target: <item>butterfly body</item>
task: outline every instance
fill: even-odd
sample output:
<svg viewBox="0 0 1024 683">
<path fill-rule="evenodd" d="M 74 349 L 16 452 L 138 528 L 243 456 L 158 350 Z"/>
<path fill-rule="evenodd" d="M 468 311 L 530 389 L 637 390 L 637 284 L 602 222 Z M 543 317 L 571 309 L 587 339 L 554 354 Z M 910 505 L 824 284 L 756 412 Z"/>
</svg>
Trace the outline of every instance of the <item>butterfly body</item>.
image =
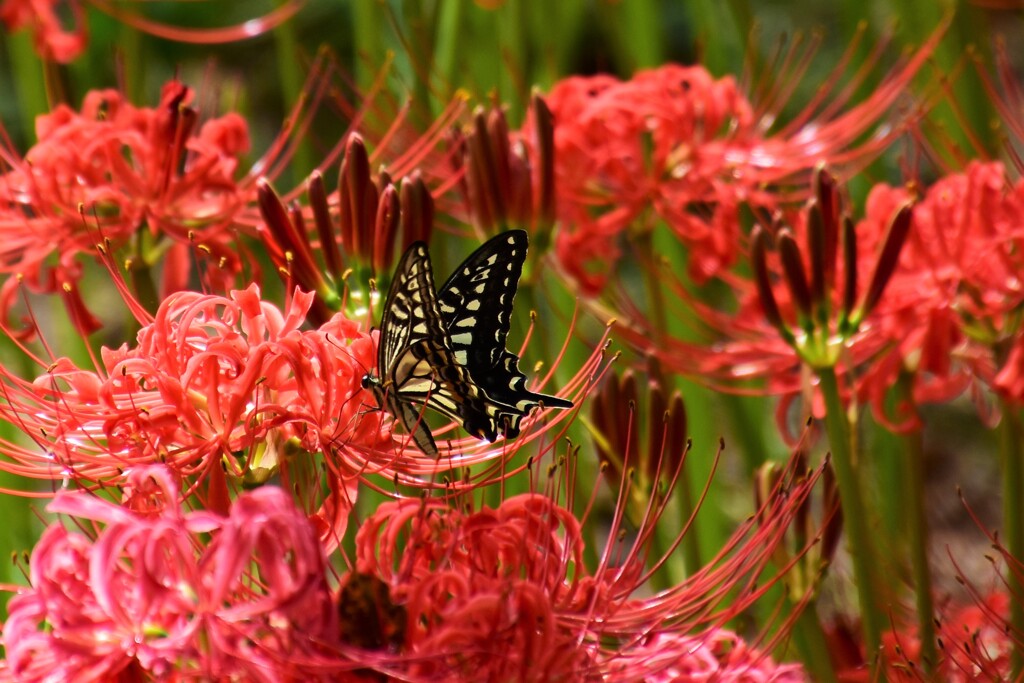
<svg viewBox="0 0 1024 683">
<path fill-rule="evenodd" d="M 437 455 L 436 445 L 422 417 L 422 406 L 430 407 L 462 425 L 469 434 L 494 442 L 499 435 L 514 439 L 519 434 L 521 420 L 537 406 L 571 408 L 571 401 L 527 390 L 525 376 L 518 368 L 518 357 L 504 347 L 511 319 L 512 306 L 528 245 L 527 232 L 515 230 L 498 235 L 484 244 L 456 269 L 439 291 L 435 292 L 432 269 L 425 243 L 415 242 L 402 256 L 388 294 L 382 315 L 378 354 L 379 377 L 365 376 L 362 385 L 373 392 L 379 406 L 398 418 L 423 453 Z"/>
</svg>

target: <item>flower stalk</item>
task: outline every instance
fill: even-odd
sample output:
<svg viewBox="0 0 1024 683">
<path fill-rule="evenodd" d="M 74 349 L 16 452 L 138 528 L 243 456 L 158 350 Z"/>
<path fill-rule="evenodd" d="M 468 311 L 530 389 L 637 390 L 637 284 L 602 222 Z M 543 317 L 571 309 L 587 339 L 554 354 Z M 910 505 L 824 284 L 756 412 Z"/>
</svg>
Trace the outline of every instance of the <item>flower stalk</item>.
<svg viewBox="0 0 1024 683">
<path fill-rule="evenodd" d="M 881 595 L 881 584 L 874 570 L 878 565 L 868 528 L 868 513 L 863 501 L 852 439 L 853 432 L 840 395 L 838 380 L 833 368 L 821 368 L 817 372 L 826 407 L 825 423 L 838 485 L 849 549 L 856 579 L 858 600 L 862 618 L 867 658 L 874 676 L 880 676 L 880 652 L 881 634 L 885 626 L 884 611 L 878 600 Z"/>
<path fill-rule="evenodd" d="M 880 244 L 868 286 L 862 296 L 856 291 L 858 259 L 852 221 L 842 211 L 838 184 L 823 168 L 818 168 L 814 182 L 815 194 L 804 211 L 802 224 L 806 237 L 806 260 L 792 228 L 775 229 L 775 243 L 779 258 L 779 278 L 786 286 L 789 304 L 788 315 L 779 307 L 768 262 L 769 231 L 759 226 L 752 235 L 752 257 L 755 283 L 764 316 L 796 354 L 818 377 L 818 386 L 825 403 L 825 423 L 833 459 L 856 581 L 867 655 L 874 674 L 881 675 L 880 656 L 881 635 L 885 627 L 884 583 L 877 571 L 879 557 L 868 530 L 869 515 L 862 492 L 854 435 L 837 371 L 846 355 L 845 350 L 869 313 L 876 307 L 891 279 L 911 225 L 910 204 L 899 205 Z M 836 269 L 841 245 L 844 273 L 841 278 Z"/>
<path fill-rule="evenodd" d="M 1020 494 L 1024 487 L 1024 432 L 1018 407 L 1005 399 L 1002 403 L 1002 418 L 999 428 L 1000 463 L 1002 472 L 1002 502 L 1004 545 L 1008 554 L 1019 562 L 1024 558 L 1024 503 Z M 1024 633 L 1024 579 L 1016 572 L 1007 570 L 1008 591 L 1011 597 L 1010 604 L 1009 626 L 1012 632 L 1018 634 Z M 1011 652 L 1010 672 L 1012 680 L 1019 679 L 1024 672 L 1024 645 L 1018 639 Z"/>
<path fill-rule="evenodd" d="M 822 469 L 822 485 L 819 490 L 821 518 L 816 520 L 812 514 L 812 502 L 808 498 L 798 510 L 788 533 L 788 542 L 776 547 L 774 559 L 778 566 L 788 568 L 785 585 L 787 609 L 797 616 L 793 624 L 793 640 L 814 681 L 837 682 L 836 672 L 829 656 L 827 641 L 817 610 L 817 601 L 821 579 L 833 559 L 843 527 L 843 523 L 834 471 L 827 460 Z M 769 460 L 755 472 L 755 499 L 758 509 L 764 509 L 764 502 L 774 495 L 778 495 L 778 486 L 787 474 L 779 464 Z M 807 476 L 806 454 L 798 449 L 794 457 L 803 476 Z"/>
<path fill-rule="evenodd" d="M 906 485 L 901 488 L 907 497 L 910 555 L 915 593 L 915 603 L 918 620 L 918 630 L 921 647 L 920 665 L 927 676 L 932 675 L 938 662 L 938 652 L 936 648 L 935 613 L 932 595 L 932 577 L 928 557 L 929 535 L 924 493 L 925 472 L 921 430 L 917 429 L 902 434 L 901 438 L 906 466 Z M 905 372 L 901 376 L 896 390 L 901 392 L 908 405 L 912 405 L 912 376 Z"/>
</svg>

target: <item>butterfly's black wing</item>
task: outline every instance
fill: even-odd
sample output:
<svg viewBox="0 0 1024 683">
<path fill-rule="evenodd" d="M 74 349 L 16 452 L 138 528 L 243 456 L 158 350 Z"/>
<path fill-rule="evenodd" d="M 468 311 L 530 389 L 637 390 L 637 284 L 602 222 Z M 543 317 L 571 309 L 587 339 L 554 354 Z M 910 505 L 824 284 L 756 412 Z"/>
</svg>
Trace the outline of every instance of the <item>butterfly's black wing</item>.
<svg viewBox="0 0 1024 683">
<path fill-rule="evenodd" d="M 512 230 L 494 237 L 481 246 L 456 269 L 438 292 L 439 309 L 448 332 L 455 360 L 466 367 L 472 380 L 492 405 L 487 414 L 497 422 L 491 429 L 510 438 L 518 436 L 520 420 L 541 403 L 552 408 L 571 408 L 573 404 L 565 399 L 529 391 L 526 387 L 526 377 L 518 368 L 519 357 L 505 349 L 514 300 L 528 248 L 528 234 L 522 230 Z"/>
<path fill-rule="evenodd" d="M 435 291 L 431 264 L 425 243 L 417 242 L 406 251 L 399 263 L 383 309 L 378 350 L 378 378 L 364 377 L 364 385 L 373 391 L 380 406 L 399 419 L 421 451 L 429 455 L 437 455 L 436 445 L 423 418 L 421 406 L 426 405 L 459 422 L 470 433 L 492 441 L 497 437 L 495 407 L 489 405 L 464 365 L 458 361 L 443 319 Z"/>
<path fill-rule="evenodd" d="M 469 368 L 471 372 L 475 369 L 485 370 L 499 366 L 506 351 L 505 347 L 513 306 L 513 302 L 528 248 L 528 236 L 524 230 L 513 230 L 501 234 L 487 241 L 465 260 L 452 274 L 438 292 L 440 310 L 450 335 L 457 359 Z"/>
</svg>

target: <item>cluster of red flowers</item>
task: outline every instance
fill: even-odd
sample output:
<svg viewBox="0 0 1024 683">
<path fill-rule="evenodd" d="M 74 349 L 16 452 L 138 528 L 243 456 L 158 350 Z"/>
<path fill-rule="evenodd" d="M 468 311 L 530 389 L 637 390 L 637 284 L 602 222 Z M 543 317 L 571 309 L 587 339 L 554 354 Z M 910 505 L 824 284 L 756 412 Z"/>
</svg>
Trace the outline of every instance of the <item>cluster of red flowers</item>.
<svg viewBox="0 0 1024 683">
<path fill-rule="evenodd" d="M 556 121 L 572 122 L 555 129 L 556 174 L 558 187 L 557 215 L 563 227 L 555 247 L 561 262 L 589 293 L 599 291 L 620 255 L 619 238 L 652 210 L 667 222 L 685 244 L 693 246 L 700 259 L 691 263 L 691 274 L 703 280 L 731 262 L 739 231 L 738 208 L 758 181 L 733 180 L 735 165 L 730 158 L 736 148 L 747 148 L 757 123 L 752 109 L 731 77 L 716 81 L 701 67 L 670 66 L 639 73 L 627 82 L 610 76 L 576 77 L 562 80 L 546 98 Z"/>
<path fill-rule="evenodd" d="M 795 118 L 801 125 L 771 131 L 775 112 L 757 110 L 730 76 L 715 80 L 702 66 L 668 65 L 639 73 L 626 82 L 607 75 L 567 78 L 556 84 L 546 98 L 557 125 L 554 136 L 558 192 L 557 213 L 561 225 L 555 248 L 560 263 L 588 295 L 601 292 L 620 258 L 624 233 L 644 234 L 663 222 L 689 251 L 688 275 L 698 285 L 720 275 L 736 262 L 742 238 L 740 208 L 769 213 L 784 206 L 788 194 L 805 195 L 807 190 L 778 191 L 765 188 L 801 182 L 821 162 L 853 164 L 877 154 L 892 133 L 877 135 L 870 142 L 857 144 L 890 108 L 934 47 L 938 33 L 904 65 L 892 71 L 868 99 L 840 113 L 805 111 Z M 532 138 L 529 127 L 523 137 Z"/>
<path fill-rule="evenodd" d="M 401 124 L 378 137 L 346 131 L 307 183 L 307 201 L 239 167 L 250 146 L 247 121 L 235 113 L 201 122 L 190 89 L 175 80 L 165 86 L 157 108 L 136 107 L 114 90 L 93 91 L 78 112 L 62 104 L 36 122 L 37 143 L 23 155 L 0 146 L 0 324 L 38 368 L 34 378 L 0 365 L 0 416 L 29 440 L 0 440 L 1 470 L 61 487 L 46 509 L 65 518 L 49 525 L 31 555 L 27 586 L 11 588 L 0 676 L 17 680 L 202 678 L 260 680 L 496 680 L 803 681 L 803 666 L 775 663 L 802 608 L 813 603 L 847 515 L 830 462 L 809 471 L 798 453 L 785 471 L 761 469 L 756 512 L 703 564 L 694 540 L 683 578 L 650 588 L 697 517 L 684 472 L 688 450 L 684 403 L 660 367 L 732 388 L 760 378 L 786 411 L 802 396 L 823 416 L 821 371 L 835 372 L 847 404 L 870 403 L 884 426 L 918 428 L 916 404 L 951 400 L 969 388 L 993 390 L 1006 406 L 1024 405 L 1024 230 L 1024 181 L 1012 181 L 1000 163 L 973 162 L 928 187 L 875 185 L 859 221 L 845 211 L 843 191 L 824 163 L 850 175 L 905 128 L 882 118 L 935 47 L 939 31 L 860 103 L 809 108 L 784 129 L 730 77 L 715 79 L 702 66 L 663 66 L 622 81 L 609 75 L 566 79 L 532 102 L 526 125 L 511 131 L 501 109 L 478 110 L 461 122 L 463 103 L 453 104 L 394 166 L 371 170 L 412 127 Z M 605 334 L 573 357 L 575 318 L 550 369 L 530 386 L 561 379 L 560 396 L 593 403 L 594 460 L 615 494 L 609 521 L 594 522 L 599 495 L 577 506 L 578 444 L 561 440 L 580 411 L 537 410 L 523 420 L 521 438 L 490 443 L 458 437 L 456 421 L 435 430 L 441 457 L 421 453 L 367 387 L 376 372 L 383 392 L 438 380 L 443 355 L 419 348 L 387 377 L 371 322 L 397 251 L 432 234 L 436 211 L 482 235 L 515 225 L 530 228 L 536 248 L 523 272 L 536 281 L 548 263 L 598 311 L 622 316 L 621 334 L 650 359 L 646 420 L 639 418 L 637 377 L 609 378 Z M 62 296 L 76 331 L 86 338 L 105 324 L 86 308 L 79 284 L 97 260 L 123 302 L 136 339 L 99 352 L 88 365 L 55 353 L 27 293 Z M 1005 595 L 998 592 L 939 621 L 946 652 L 934 669 L 952 679 L 1004 675 L 1013 665 Z M 0 23 L 30 30 L 46 59 L 72 60 L 86 43 L 80 4 L 70 3 L 75 27 L 62 29 L 51 2 L 1 1 Z M 911 628 L 882 636 L 878 668 L 897 678 L 928 650 Z M 789 613 L 742 637 L 726 627 L 781 585 Z M 676 303 L 716 335 L 713 345 L 672 338 L 664 322 Z M 680 245 L 689 272 L 664 276 L 654 234 Z M 285 285 L 282 306 L 250 256 L 257 238 Z M 650 304 L 627 299 L 636 262 L 660 289 Z M 665 536 L 677 487 L 686 501 L 679 532 Z M 272 173 L 290 153 L 280 138 L 258 168 Z M 732 300 L 712 307 L 695 292 L 711 282 Z M 323 175 L 344 149 L 336 192 L 327 191 Z M 296 11 L 293 1 L 259 22 L 266 29 Z M 910 378 L 911 387 L 893 413 L 891 387 Z M 489 495 L 519 476 L 527 493 Z M 416 297 L 408 312 L 396 303 L 395 319 L 426 315 Z M 998 546 L 1012 572 L 1022 573 L 1012 550 Z M 515 369 L 520 359 L 502 348 L 494 357 Z M 328 87 L 321 83 L 304 93 L 318 103 Z M 825 480 L 821 505 L 810 502 L 819 479 Z M 586 531 L 595 527 L 610 540 L 595 544 Z M 24 330 L 10 321 L 24 311 Z"/>
<path fill-rule="evenodd" d="M 879 421 L 899 431 L 920 427 L 913 405 L 886 406 L 891 389 L 903 375 L 913 378 L 913 404 L 948 402 L 971 388 L 988 387 L 1015 404 L 1024 399 L 1022 367 L 1024 340 L 1017 313 L 1024 300 L 1024 289 L 1020 285 L 1022 237 L 1019 227 L 1024 219 L 1024 182 L 1011 180 L 1000 162 L 970 162 L 962 172 L 950 173 L 916 196 L 911 188 L 876 184 L 867 197 L 864 217 L 851 226 L 853 252 L 834 265 L 836 281 L 855 283 L 875 271 L 893 222 L 903 207 L 910 207 L 906 241 L 884 283 L 885 289 L 856 331 L 850 329 L 837 366 L 850 374 L 850 392 L 872 406 Z M 762 296 L 754 282 L 736 279 L 739 307 L 735 314 L 709 313 L 706 319 L 724 333 L 726 341 L 703 351 L 689 344 L 659 354 L 672 367 L 698 370 L 725 381 L 744 381 L 763 376 L 771 394 L 794 397 L 805 389 L 799 367 L 806 360 L 763 314 Z M 800 307 L 792 288 L 776 287 L 772 292 L 781 317 L 795 325 Z M 808 243 L 808 213 L 802 210 L 788 218 L 788 228 L 798 242 Z M 846 294 L 839 286 L 832 293 L 831 307 L 842 308 Z M 787 280 L 781 254 L 771 274 L 775 280 Z M 804 254 L 807 269 L 815 255 Z M 814 415 L 821 415 L 821 405 L 814 405 Z M 826 334 L 843 334 L 833 326 Z"/>
<path fill-rule="evenodd" d="M 70 308 L 85 332 L 94 332 L 100 325 L 87 310 L 76 285 L 82 276 L 82 256 L 95 255 L 99 245 L 118 249 L 132 242 L 137 260 L 144 261 L 168 249 L 173 252 L 166 257 L 175 267 L 165 269 L 164 294 L 183 289 L 189 280 L 189 245 L 201 245 L 225 275 L 216 282 L 222 289 L 242 267 L 234 229 L 239 212 L 246 206 L 251 190 L 236 180 L 239 156 L 249 151 L 248 125 L 241 116 L 232 113 L 206 122 L 196 131 L 197 112 L 189 106 L 193 91 L 174 80 L 164 87 L 160 107 L 150 108 L 135 107 L 115 90 L 93 91 L 86 96 L 80 113 L 62 104 L 36 121 L 37 143 L 21 158 L 12 150 L 0 150 L 0 159 L 12 169 L 0 177 L 0 226 L 6 238 L 0 251 L 0 272 L 8 275 L 0 292 L 0 316 L 8 320 L 20 285 L 44 293 L 63 292 L 72 302 Z"/>
<path fill-rule="evenodd" d="M 913 228 L 879 318 L 880 332 L 898 345 L 897 357 L 918 379 L 915 399 L 921 402 L 943 402 L 961 393 L 970 381 L 980 381 L 1014 403 L 1024 400 L 1021 362 L 1024 337 L 1017 314 L 1024 301 L 1020 275 L 1024 270 L 1024 236 L 1020 227 L 1024 222 L 1024 181 L 1010 179 L 1001 163 L 970 162 L 962 172 L 949 174 L 929 187 L 913 210 Z M 895 202 L 905 201 L 907 190 L 880 185 L 869 196 L 867 222 L 884 212 Z"/>
<path fill-rule="evenodd" d="M 358 680 L 370 671 L 412 680 L 464 680 L 468 677 L 587 680 L 612 674 L 647 680 L 804 680 L 799 666 L 780 666 L 727 630 L 711 627 L 691 636 L 671 621 L 682 603 L 678 598 L 637 599 L 631 596 L 643 564 L 640 555 L 592 577 L 586 573 L 580 524 L 573 514 L 540 494 L 528 494 L 507 499 L 496 509 L 463 514 L 441 500 L 384 503 L 358 530 L 355 568 L 342 578 L 338 595 L 330 589 L 326 557 L 314 527 L 281 488 L 267 486 L 239 495 L 225 516 L 206 510 L 184 512 L 178 482 L 166 466 L 142 466 L 127 472 L 120 504 L 83 493 L 58 493 L 48 510 L 81 519 L 85 532 L 70 532 L 58 523 L 47 529 L 32 555 L 31 587 L 12 598 L 4 631 L 9 671 L 17 680 L 112 678 L 118 675 L 237 677 L 249 679 Z"/>
<path fill-rule="evenodd" d="M 1005 680 L 1007 672 L 1011 670 L 1010 659 L 1014 645 L 1012 636 L 999 626 L 1007 620 L 1009 612 L 1009 596 L 1000 592 L 987 595 L 967 604 L 951 604 L 944 607 L 938 637 L 942 643 L 944 656 L 937 673 L 941 680 L 953 683 L 966 683 L 983 680 Z M 904 630 L 887 633 L 884 642 L 884 655 L 887 665 L 887 674 L 892 681 L 916 681 L 921 677 L 915 668 L 920 660 L 921 644 L 915 629 L 910 627 Z"/>
</svg>

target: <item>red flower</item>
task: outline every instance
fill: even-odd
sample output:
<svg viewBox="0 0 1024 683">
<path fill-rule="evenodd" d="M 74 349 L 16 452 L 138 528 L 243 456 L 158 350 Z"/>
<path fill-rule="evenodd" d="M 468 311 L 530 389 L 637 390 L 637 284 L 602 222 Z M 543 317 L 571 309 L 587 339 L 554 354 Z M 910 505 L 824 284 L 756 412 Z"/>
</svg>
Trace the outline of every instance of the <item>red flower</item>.
<svg viewBox="0 0 1024 683">
<path fill-rule="evenodd" d="M 585 650 L 574 645 L 577 634 L 572 628 L 558 628 L 556 612 L 584 610 L 589 593 L 580 587 L 593 581 L 584 577 L 578 587 L 564 582 L 568 565 L 581 566 L 583 545 L 578 523 L 568 511 L 554 506 L 546 497 L 526 495 L 507 500 L 499 509 L 464 515 L 439 502 L 403 501 L 383 504 L 357 533 L 357 571 L 378 576 L 391 586 L 393 600 L 403 604 L 408 614 L 405 653 L 414 676 L 447 680 L 469 674 L 486 679 L 513 672 L 513 678 L 528 680 L 542 676 L 570 676 L 588 660 Z M 404 553 L 394 544 L 404 533 L 411 533 Z M 610 606 L 602 603 L 594 608 L 601 613 Z"/>
<path fill-rule="evenodd" d="M 715 81 L 704 68 L 670 65 L 639 73 L 624 83 L 610 76 L 572 77 L 559 82 L 545 98 L 555 120 L 555 174 L 558 191 L 557 214 L 563 225 L 555 248 L 562 263 L 587 290 L 600 290 L 618 254 L 618 236 L 651 208 L 667 220 L 686 244 L 721 242 L 734 243 L 738 240 L 737 202 L 749 192 L 728 181 L 727 143 L 720 136 L 754 129 L 754 112 L 731 77 Z M 702 280 L 716 267 L 700 262 L 691 269 Z M 706 208 L 706 219 L 689 211 L 696 205 Z M 699 252 L 711 258 L 721 250 L 714 248 Z"/>
<path fill-rule="evenodd" d="M 282 489 L 267 487 L 241 495 L 226 518 L 206 512 L 182 512 L 177 484 L 165 468 L 136 469 L 128 477 L 133 486 L 158 490 L 167 507 L 140 514 L 84 493 L 60 493 L 48 509 L 99 523 L 95 540 L 55 525 L 48 528 L 31 558 L 31 587 L 12 598 L 3 634 L 10 670 L 20 681 L 108 679 L 131 669 L 154 678 L 183 673 L 210 678 L 236 677 L 265 680 L 286 669 L 300 675 L 302 665 L 336 638 L 337 629 L 325 573 L 325 559 L 313 529 Z"/>
<path fill-rule="evenodd" d="M 738 683 L 802 683 L 809 680 L 802 667 L 795 664 L 776 664 L 771 657 L 749 646 L 736 634 L 723 628 L 695 636 L 676 634 L 657 634 L 636 645 L 625 649 L 615 660 L 609 672 L 613 680 L 642 680 L 654 683 L 678 683 L 683 681 L 695 683 L 727 682 Z"/>
<path fill-rule="evenodd" d="M 165 300 L 154 318 L 139 331 L 135 345 L 102 350 L 99 371 L 78 368 L 65 358 L 53 362 L 45 373 L 30 383 L 1 368 L 7 402 L 0 405 L 0 414 L 35 439 L 37 448 L 3 442 L 0 449 L 9 460 L 0 466 L 34 478 L 78 481 L 88 484 L 119 481 L 124 468 L 163 461 L 180 474 L 206 486 L 207 505 L 224 512 L 229 485 L 258 485 L 278 474 L 296 488 L 330 548 L 343 536 L 359 477 L 374 473 L 415 487 L 443 487 L 436 474 L 453 468 L 496 460 L 507 462 L 517 451 L 504 442 L 491 445 L 472 437 L 445 439 L 448 455 L 439 460 L 422 454 L 402 432 L 392 432 L 392 417 L 373 409 L 374 401 L 362 386 L 363 377 L 376 363 L 376 339 L 339 313 L 315 330 L 302 330 L 314 296 L 297 290 L 284 311 L 260 299 L 259 289 L 254 285 L 225 297 L 181 291 Z M 551 449 L 563 413 L 546 422 L 542 410 L 524 424 L 516 449 L 537 438 L 546 441 L 545 450 Z M 603 361 L 600 347 L 565 387 L 571 393 L 582 392 Z M 328 472 L 326 481 L 318 469 L 321 455 Z M 457 426 L 451 423 L 437 433 L 449 435 Z M 493 472 L 481 471 L 480 478 L 493 477 Z M 526 466 L 504 471 L 506 477 Z"/>
<path fill-rule="evenodd" d="M 701 66 L 668 65 L 638 73 L 626 82 L 606 75 L 568 78 L 556 84 L 546 99 L 554 118 L 555 175 L 558 191 L 557 215 L 561 222 L 556 249 L 562 265 L 589 293 L 600 291 L 617 261 L 625 230 L 649 231 L 661 219 L 689 251 L 689 278 L 698 284 L 725 273 L 744 248 L 738 219 L 741 204 L 767 215 L 792 198 L 806 197 L 808 173 L 820 164 L 857 165 L 879 153 L 903 125 L 878 125 L 934 48 L 943 31 L 942 26 L 908 60 L 887 74 L 865 101 L 843 108 L 847 94 L 835 93 L 835 102 L 826 103 L 830 92 L 825 90 L 789 124 L 773 131 L 775 112 L 791 89 L 782 81 L 800 78 L 810 59 L 795 59 L 801 65 L 781 74 L 764 111 L 757 111 L 730 76 L 716 80 Z M 788 191 L 766 192 L 763 187 L 796 185 Z M 881 130 L 865 142 L 865 133 L 878 126 Z"/>
<path fill-rule="evenodd" d="M 4 0 L 0 5 L 0 22 L 6 24 L 8 30 L 12 32 L 25 28 L 32 29 L 36 52 L 45 59 L 63 63 L 72 62 L 84 50 L 87 38 L 82 7 L 80 3 L 74 0 L 67 3 L 73 19 L 73 28 L 65 29 L 56 11 L 57 0 Z"/>
<path fill-rule="evenodd" d="M 937 637 L 941 645 L 941 658 L 935 674 L 942 680 L 951 683 L 969 683 L 975 681 L 1011 680 L 1011 653 L 1015 647 L 1016 635 L 1008 633 L 1009 597 L 1003 593 L 992 593 L 985 597 L 978 596 L 975 604 L 962 605 L 952 604 L 946 606 L 937 622 L 938 630 Z M 889 681 L 914 681 L 925 680 L 921 674 L 920 660 L 921 646 L 915 629 L 908 629 L 888 632 L 883 639 L 883 656 L 886 662 Z"/>
<path fill-rule="evenodd" d="M 299 487 L 308 511 L 316 516 L 326 538 L 338 539 L 344 533 L 356 478 L 368 470 L 384 471 L 399 458 L 380 413 L 365 414 L 361 379 L 375 359 L 375 342 L 340 314 L 316 330 L 301 330 L 313 295 L 297 293 L 284 312 L 261 300 L 254 285 L 227 298 L 186 292 L 173 295 L 162 304 L 154 320 L 139 331 L 136 346 L 103 351 L 100 372 L 76 368 L 65 358 L 54 363 L 46 374 L 29 383 L 7 374 L 5 417 L 32 433 L 45 452 L 6 444 L 5 453 L 18 463 L 5 466 L 41 478 L 69 478 L 89 482 L 118 481 L 124 468 L 163 461 L 183 475 L 208 481 L 211 506 L 226 498 L 224 474 L 254 485 L 278 473 L 289 479 L 289 467 L 323 452 L 330 470 L 325 491 L 320 475 Z"/>
<path fill-rule="evenodd" d="M 703 323 L 725 339 L 706 346 L 669 339 L 650 351 L 666 365 L 732 391 L 758 378 L 766 381 L 765 393 L 786 397 L 780 405 L 780 428 L 786 433 L 789 402 L 803 395 L 811 401 L 810 412 L 820 417 L 824 406 L 815 396 L 814 371 L 833 368 L 846 379 L 870 371 L 879 356 L 896 338 L 878 322 L 891 296 L 899 257 L 911 227 L 911 210 L 907 199 L 868 203 L 869 218 L 855 226 L 844 210 L 837 182 L 822 169 L 816 175 L 815 194 L 801 211 L 778 215 L 772 224 L 759 226 L 753 231 L 750 257 L 752 273 L 728 277 L 737 298 L 736 311 L 718 311 L 680 290 Z"/>
<path fill-rule="evenodd" d="M 1020 278 L 1024 263 L 1024 180 L 1010 185 L 1001 163 L 970 162 L 962 173 L 949 174 L 930 187 L 913 211 L 914 225 L 885 299 L 879 304 L 878 333 L 892 341 L 887 358 L 861 382 L 861 391 L 880 407 L 884 393 L 901 371 L 913 374 L 914 399 L 917 403 L 946 401 L 962 392 L 973 380 L 979 380 L 1015 402 L 1024 399 L 1024 384 L 1019 377 L 1021 332 L 1018 312 L 1024 303 L 1024 290 Z M 868 199 L 869 221 L 874 204 L 886 205 L 906 191 L 878 186 Z"/>
<path fill-rule="evenodd" d="M 20 161 L 13 154 L 5 155 L 13 170 L 0 177 L 0 272 L 19 275 L 19 279 L 8 278 L 1 291 L 6 316 L 13 291 L 21 280 L 36 291 L 55 292 L 75 283 L 81 275 L 80 254 L 94 254 L 105 239 L 116 250 L 145 230 L 159 243 L 202 244 L 215 260 L 223 258 L 231 269 L 241 267 L 234 232 L 235 222 L 249 197 L 249 187 L 237 183 L 238 158 L 250 148 L 246 122 L 235 113 L 209 121 L 195 132 L 197 112 L 188 106 L 192 91 L 176 81 L 165 85 L 159 108 L 136 108 L 114 90 L 92 91 L 86 97 L 80 114 L 63 105 L 36 120 L 37 142 Z"/>
<path fill-rule="evenodd" d="M 594 573 L 585 564 L 581 520 L 543 494 L 526 494 L 509 498 L 496 508 L 464 513 L 438 499 L 394 501 L 381 506 L 357 532 L 356 573 L 381 579 L 390 592 L 371 614 L 405 615 L 404 628 L 394 624 L 381 631 L 402 636 L 402 642 L 391 641 L 398 651 L 378 654 L 380 671 L 433 680 L 463 680 L 467 677 L 527 680 L 555 678 L 577 680 L 628 675 L 631 680 L 666 680 L 678 671 L 779 675 L 778 680 L 799 680 L 797 667 L 776 668 L 766 656 L 740 646 L 737 638 L 720 630 L 721 624 L 751 606 L 778 577 L 760 574 L 816 480 L 816 474 L 803 478 L 786 477 L 759 512 L 757 522 L 750 520 L 727 544 L 722 553 L 682 583 L 645 599 L 633 595 L 646 580 L 645 562 L 660 563 L 648 555 L 652 529 L 663 509 L 654 505 L 639 526 L 635 547 L 614 550 L 615 561 L 606 553 Z M 615 538 L 624 510 L 619 509 L 608 537 Z M 731 656 L 723 646 L 726 642 L 736 646 Z"/>
</svg>

